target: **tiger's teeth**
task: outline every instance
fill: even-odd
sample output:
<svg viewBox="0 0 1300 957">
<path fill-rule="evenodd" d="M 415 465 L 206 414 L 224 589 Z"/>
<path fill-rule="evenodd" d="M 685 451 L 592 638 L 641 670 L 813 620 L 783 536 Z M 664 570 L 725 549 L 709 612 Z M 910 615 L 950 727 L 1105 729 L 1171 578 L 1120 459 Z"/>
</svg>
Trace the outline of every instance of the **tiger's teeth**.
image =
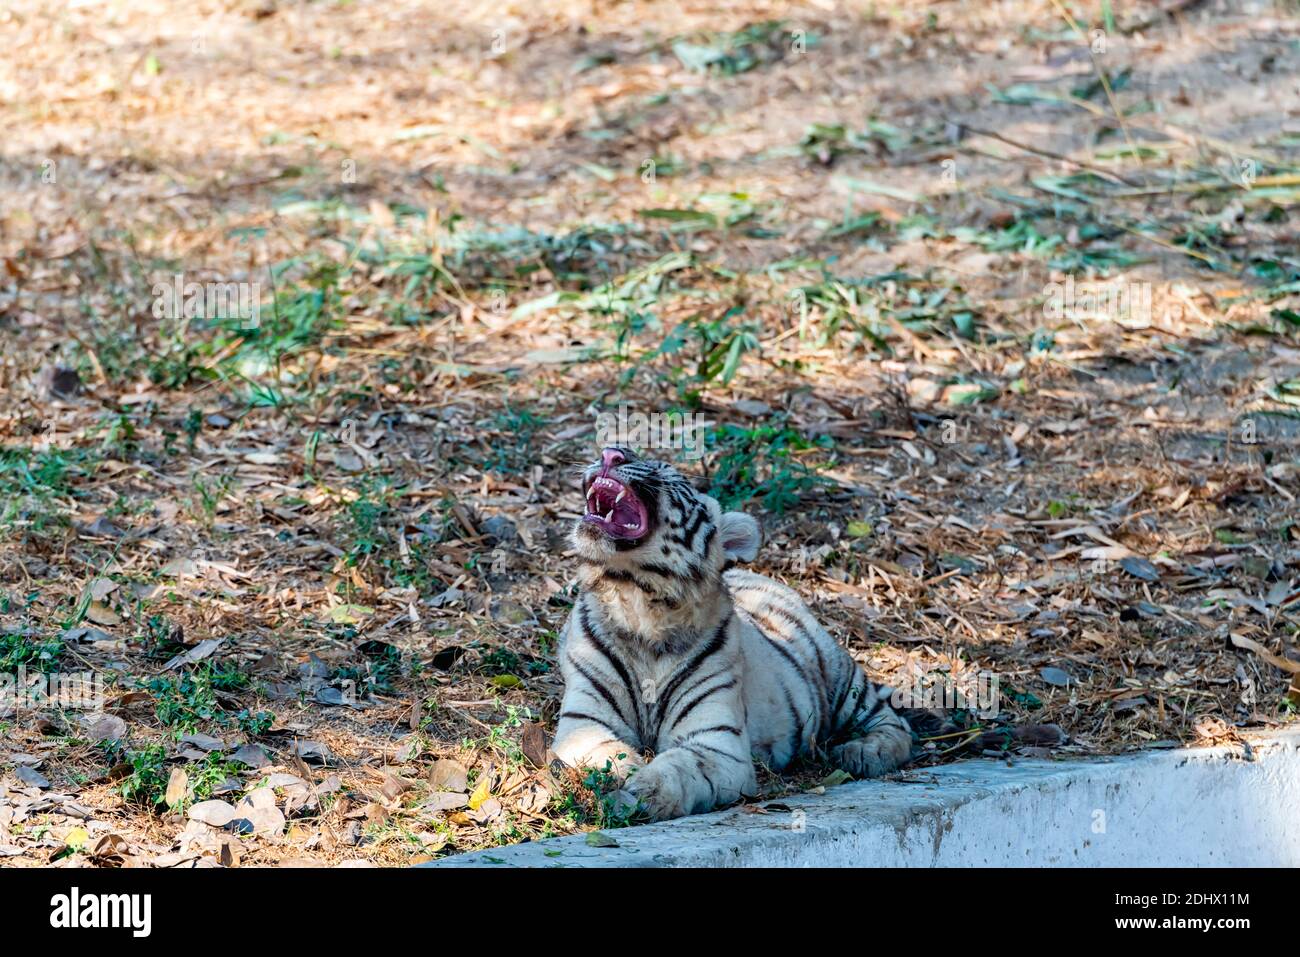
<svg viewBox="0 0 1300 957">
<path fill-rule="evenodd" d="M 589 500 L 595 493 L 596 490 L 594 486 L 589 487 L 587 494 L 586 492 L 586 496 Z"/>
<path fill-rule="evenodd" d="M 615 505 L 622 501 L 626 494 L 626 489 L 622 489 L 619 493 L 615 500 Z"/>
<path fill-rule="evenodd" d="M 624 527 L 630 529 L 636 529 L 637 525 L 634 523 L 625 523 Z"/>
<path fill-rule="evenodd" d="M 604 522 L 612 522 L 613 510 L 612 508 L 604 518 Z"/>
</svg>

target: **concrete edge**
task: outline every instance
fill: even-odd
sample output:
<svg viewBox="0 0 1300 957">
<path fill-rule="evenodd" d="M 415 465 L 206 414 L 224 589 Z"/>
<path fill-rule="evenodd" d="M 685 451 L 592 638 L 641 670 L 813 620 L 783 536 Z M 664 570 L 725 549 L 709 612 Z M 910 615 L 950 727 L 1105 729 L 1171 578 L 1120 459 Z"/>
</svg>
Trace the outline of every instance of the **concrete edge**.
<svg viewBox="0 0 1300 957">
<path fill-rule="evenodd" d="M 1101 758 L 1041 760 L 978 759 L 903 773 L 893 780 L 852 782 L 819 794 L 800 794 L 677 820 L 608 831 L 615 847 L 592 846 L 582 834 L 451 856 L 422 867 L 706 867 L 735 866 L 1095 866 L 1300 865 L 1300 817 L 1291 813 L 1300 802 L 1300 729 L 1254 737 L 1242 745 L 1164 750 Z"/>
</svg>

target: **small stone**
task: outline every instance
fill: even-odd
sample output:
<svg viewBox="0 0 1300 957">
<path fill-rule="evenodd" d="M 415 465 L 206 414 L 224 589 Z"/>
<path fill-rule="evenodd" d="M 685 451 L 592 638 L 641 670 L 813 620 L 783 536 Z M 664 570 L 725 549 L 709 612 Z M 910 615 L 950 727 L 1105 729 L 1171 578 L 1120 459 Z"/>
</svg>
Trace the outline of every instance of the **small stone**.
<svg viewBox="0 0 1300 957">
<path fill-rule="evenodd" d="M 505 545 L 517 543 L 520 539 L 515 523 L 504 516 L 497 515 L 485 518 L 481 524 L 481 529 L 491 544 Z"/>
<path fill-rule="evenodd" d="M 78 394 L 81 390 L 81 382 L 79 374 L 75 369 L 61 366 L 54 366 L 49 375 L 49 387 L 52 394 L 60 398 L 69 398 Z"/>
</svg>

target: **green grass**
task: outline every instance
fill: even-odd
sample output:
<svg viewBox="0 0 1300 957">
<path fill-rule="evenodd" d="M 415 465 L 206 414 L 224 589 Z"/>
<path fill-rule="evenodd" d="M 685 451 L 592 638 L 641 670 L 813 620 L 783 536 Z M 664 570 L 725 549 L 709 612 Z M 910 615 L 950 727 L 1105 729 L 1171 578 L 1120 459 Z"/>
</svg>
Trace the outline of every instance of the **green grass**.
<svg viewBox="0 0 1300 957">
<path fill-rule="evenodd" d="M 169 659 L 185 650 L 185 646 L 180 639 L 180 632 L 170 618 L 160 613 L 154 613 L 147 616 L 141 629 L 136 638 L 144 643 L 146 652 L 151 659 Z"/>
<path fill-rule="evenodd" d="M 228 719 L 216 695 L 216 688 L 220 673 L 206 663 L 192 671 L 175 676 L 156 676 L 143 682 L 143 687 L 154 696 L 155 715 L 162 725 L 185 733 L 192 732 L 213 722 L 226 723 Z"/>
<path fill-rule="evenodd" d="M 243 709 L 235 717 L 235 722 L 241 731 L 251 736 L 256 737 L 266 734 L 274 723 L 275 717 L 274 713 L 265 710 L 253 711 L 249 709 Z"/>
<path fill-rule="evenodd" d="M 124 749 L 116 745 L 105 747 L 105 753 L 111 765 L 124 764 L 129 769 L 117 787 L 117 791 L 128 804 L 157 808 L 166 803 L 166 794 L 170 773 L 167 764 L 167 748 L 162 744 L 152 744 L 136 750 Z M 231 778 L 238 778 L 241 768 L 228 760 L 220 753 L 212 752 L 201 760 L 183 766 L 188 778 L 186 794 L 172 809 L 182 812 L 192 804 L 204 801 L 211 797 L 215 789 Z"/>
<path fill-rule="evenodd" d="M 535 434 L 546 425 L 546 418 L 538 415 L 529 409 L 516 407 L 507 402 L 503 411 L 496 413 L 491 422 L 494 429 L 505 434 L 504 439 L 492 442 L 492 451 L 484 467 L 503 475 L 525 473 L 536 457 L 533 442 Z"/>
<path fill-rule="evenodd" d="M 612 761 L 607 760 L 604 768 L 587 769 L 578 785 L 564 788 L 552 802 L 549 809 L 573 828 L 593 827 L 597 829 L 615 829 L 629 826 L 636 822 L 637 808 L 620 806 L 614 795 L 619 783 L 613 769 Z M 627 756 L 619 754 L 620 760 Z"/>
<path fill-rule="evenodd" d="M 492 727 L 485 739 L 478 743 L 483 747 L 495 753 L 505 761 L 508 767 L 517 768 L 524 765 L 526 758 L 519 743 L 518 729 L 527 721 L 534 720 L 534 715 L 530 709 L 507 704 L 505 717 Z"/>
<path fill-rule="evenodd" d="M 829 481 L 792 453 L 816 449 L 828 453 L 833 452 L 833 441 L 826 435 L 811 440 L 796 430 L 780 422 L 778 417 L 772 424 L 746 428 L 727 424 L 709 435 L 709 445 L 717 455 L 711 476 L 709 492 L 726 508 L 738 508 L 757 498 L 768 511 L 779 513 L 796 504 L 804 493 Z"/>
<path fill-rule="evenodd" d="M 115 747 L 106 748 L 110 764 L 123 763 L 129 765 L 129 772 L 117 787 L 118 792 L 128 804 L 155 806 L 164 803 L 168 778 L 166 767 L 166 748 L 159 743 L 134 751 L 122 751 Z"/>
<path fill-rule="evenodd" d="M 191 476 L 192 493 L 191 498 L 191 513 L 201 524 L 210 529 L 215 524 L 218 508 L 234 486 L 235 477 L 231 474 L 219 474 L 214 477 L 207 477 L 196 471 Z"/>
<path fill-rule="evenodd" d="M 21 523 L 32 532 L 42 532 L 52 527 L 66 525 L 66 519 L 57 506 L 56 499 L 75 497 L 75 480 L 86 476 L 95 459 L 94 454 L 82 449 L 3 447 L 0 453 L 0 529 L 10 529 Z"/>
<path fill-rule="evenodd" d="M 334 670 L 330 677 L 332 682 L 353 682 L 353 693 L 359 698 L 364 698 L 374 693 L 385 694 L 392 691 L 394 682 L 403 674 L 403 654 L 397 647 L 384 644 L 375 653 L 364 655 L 364 659 L 360 664 L 340 667 Z"/>
<path fill-rule="evenodd" d="M 853 129 L 842 123 L 832 124 L 814 123 L 807 128 L 798 145 L 798 151 L 809 158 L 828 165 L 841 156 L 855 154 L 875 155 L 879 153 L 898 154 L 925 145 L 913 135 L 889 124 L 873 119 L 861 131 Z M 937 141 L 937 136 L 932 134 L 928 139 Z"/>
<path fill-rule="evenodd" d="M 620 352 L 629 355 L 628 366 L 621 377 L 625 388 L 642 371 L 661 378 L 675 390 L 678 401 L 688 408 L 698 408 L 701 404 L 704 390 L 714 386 L 729 386 L 738 375 L 744 355 L 759 350 L 759 328 L 755 323 L 742 321 L 743 307 L 736 305 L 714 320 L 697 314 L 680 323 L 655 346 L 632 355 L 626 347 L 636 333 L 648 327 L 640 316 L 629 317 L 616 325 Z"/>
<path fill-rule="evenodd" d="M 36 671 L 47 673 L 57 670 L 64 648 L 63 642 L 56 638 L 41 640 L 14 634 L 0 634 L 0 673 L 11 674 L 22 668 L 28 671 Z"/>
<path fill-rule="evenodd" d="M 714 74 L 722 76 L 735 76 L 779 61 L 816 45 L 818 38 L 803 31 L 786 29 L 784 21 L 770 20 L 747 25 L 738 31 L 704 33 L 671 41 L 671 50 L 682 65 L 693 72 Z"/>
<path fill-rule="evenodd" d="M 238 779 L 242 767 L 225 759 L 223 755 L 217 752 L 211 752 L 201 761 L 190 763 L 185 769 L 189 778 L 187 797 L 178 809 L 182 810 L 189 805 L 191 798 L 194 803 L 201 802 L 211 797 L 214 790 L 231 778 Z"/>
<path fill-rule="evenodd" d="M 350 565 L 360 565 L 369 556 L 389 550 L 393 545 L 391 526 L 396 516 L 397 489 L 383 476 L 365 475 L 351 487 L 355 495 L 346 505 L 347 527 L 345 531 L 347 559 Z"/>
</svg>

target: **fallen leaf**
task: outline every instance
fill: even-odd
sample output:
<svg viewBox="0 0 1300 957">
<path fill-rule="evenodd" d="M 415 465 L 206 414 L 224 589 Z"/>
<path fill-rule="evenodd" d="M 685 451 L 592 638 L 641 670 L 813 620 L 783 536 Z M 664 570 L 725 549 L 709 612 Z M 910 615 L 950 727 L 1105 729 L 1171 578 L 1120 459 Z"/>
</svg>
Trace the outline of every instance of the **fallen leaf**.
<svg viewBox="0 0 1300 957">
<path fill-rule="evenodd" d="M 1250 650 L 1273 666 L 1293 674 L 1300 673 L 1300 662 L 1294 661 L 1275 655 L 1262 645 L 1255 641 L 1239 633 L 1233 632 L 1230 636 L 1230 640 L 1235 647 Z"/>
<path fill-rule="evenodd" d="M 418 810 L 429 812 L 438 812 L 454 810 L 458 810 L 467 806 L 469 795 L 464 792 L 456 792 L 444 791 L 435 793 L 418 805 Z"/>
<path fill-rule="evenodd" d="M 185 652 L 172 658 L 163 666 L 165 670 L 174 670 L 188 664 L 195 663 L 209 657 L 224 643 L 226 639 L 206 639 L 200 642 Z"/>
<path fill-rule="evenodd" d="M 471 819 L 480 824 L 486 824 L 496 819 L 501 813 L 503 809 L 502 805 L 498 799 L 489 797 L 479 807 L 468 812 Z"/>
<path fill-rule="evenodd" d="M 1139 556 L 1129 556 L 1121 559 L 1119 563 L 1120 567 L 1129 574 L 1144 581 L 1158 581 L 1160 576 L 1159 570 L 1148 560 Z"/>
<path fill-rule="evenodd" d="M 86 590 L 92 601 L 101 602 L 105 601 L 119 587 L 118 583 L 110 579 L 101 577 L 91 581 Z"/>
<path fill-rule="evenodd" d="M 47 789 L 51 786 L 49 780 L 33 768 L 19 765 L 15 770 L 15 775 L 23 784 L 41 789 Z"/>
<path fill-rule="evenodd" d="M 373 614 L 374 609 L 368 606 L 352 604 L 340 604 L 330 609 L 328 617 L 332 622 L 340 624 L 359 624 L 366 617 Z"/>
<path fill-rule="evenodd" d="M 386 771 L 383 775 L 383 783 L 381 787 L 381 795 L 390 803 L 394 801 L 402 794 L 409 790 L 412 786 L 411 782 Z"/>
<path fill-rule="evenodd" d="M 544 726 L 537 722 L 527 722 L 521 728 L 521 748 L 526 758 L 537 768 L 542 768 L 548 765 L 548 747 Z"/>
<path fill-rule="evenodd" d="M 468 769 L 461 763 L 453 759 L 441 759 L 434 762 L 429 777 L 430 785 L 434 790 L 455 791 L 466 791 L 468 787 L 467 777 Z"/>
<path fill-rule="evenodd" d="M 334 761 L 334 755 L 327 745 L 317 741 L 309 740 L 295 740 L 289 751 L 306 761 L 322 765 L 328 765 Z"/>
<path fill-rule="evenodd" d="M 412 740 L 403 745 L 396 753 L 396 758 L 399 763 L 405 764 L 413 761 L 420 756 L 423 751 L 424 743 L 420 736 L 415 735 Z"/>
<path fill-rule="evenodd" d="M 244 805 L 243 802 L 230 823 L 235 832 L 242 834 L 248 833 L 264 836 L 272 836 L 282 833 L 286 824 L 285 814 L 276 805 L 262 806 Z"/>
<path fill-rule="evenodd" d="M 824 788 L 829 788 L 838 786 L 852 780 L 852 776 L 848 772 L 837 768 L 820 781 L 820 786 Z"/>
<path fill-rule="evenodd" d="M 119 741 L 127 735 L 127 724 L 123 719 L 114 715 L 104 714 L 91 714 L 83 717 L 86 735 L 91 741 L 97 744 L 107 741 L 114 742 Z"/>
<path fill-rule="evenodd" d="M 176 808 L 186 796 L 188 787 L 188 773 L 182 768 L 178 767 L 171 770 L 164 798 L 166 805 L 170 808 Z"/>
<path fill-rule="evenodd" d="M 1054 667 L 1043 667 L 1039 673 L 1041 679 L 1047 684 L 1059 687 L 1064 687 L 1069 685 L 1072 679 L 1070 675 L 1062 669 Z"/>
<path fill-rule="evenodd" d="M 94 860 L 101 861 L 110 858 L 124 857 L 129 850 L 130 846 L 124 836 L 114 833 L 109 833 L 98 838 L 85 850 Z"/>
<path fill-rule="evenodd" d="M 238 749 L 231 755 L 230 760 L 254 769 L 260 769 L 269 766 L 271 762 L 266 753 L 259 745 L 247 744 Z"/>
<path fill-rule="evenodd" d="M 210 800 L 196 804 L 189 809 L 188 816 L 191 820 L 219 828 L 227 826 L 235 817 L 236 809 L 226 801 Z"/>
<path fill-rule="evenodd" d="M 221 751 L 226 750 L 227 746 L 225 742 L 210 735 L 199 733 L 191 733 L 184 736 L 180 739 L 181 743 L 190 744 L 206 752 Z"/>
<path fill-rule="evenodd" d="M 477 809 L 487 800 L 490 795 L 490 773 L 481 774 L 477 783 L 467 802 L 470 809 Z"/>
<path fill-rule="evenodd" d="M 93 601 L 86 607 L 85 618 L 97 624 L 109 627 L 121 624 L 122 618 L 100 601 Z"/>
</svg>

